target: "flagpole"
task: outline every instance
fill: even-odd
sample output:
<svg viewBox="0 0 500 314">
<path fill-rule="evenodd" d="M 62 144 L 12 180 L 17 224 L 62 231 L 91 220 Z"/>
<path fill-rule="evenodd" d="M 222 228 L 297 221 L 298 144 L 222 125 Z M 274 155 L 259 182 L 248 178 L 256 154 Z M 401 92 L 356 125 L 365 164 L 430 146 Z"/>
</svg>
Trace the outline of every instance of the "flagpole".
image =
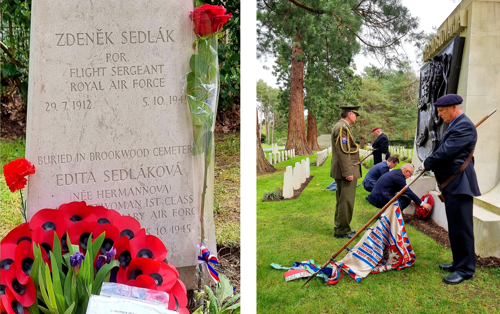
<svg viewBox="0 0 500 314">
<path fill-rule="evenodd" d="M 327 267 L 329 263 L 335 259 L 351 242 L 359 236 L 362 231 L 363 231 L 376 219 L 400 196 L 421 176 L 424 174 L 425 170 L 423 167 L 420 174 L 413 180 L 409 183 L 389 201 L 386 205 L 365 224 L 341 249 L 332 255 L 328 261 L 305 282 L 302 288 L 306 286 L 306 284 L 314 278 L 322 269 Z M 476 128 L 497 111 L 496 109 L 495 109 L 486 116 L 475 125 Z"/>
</svg>

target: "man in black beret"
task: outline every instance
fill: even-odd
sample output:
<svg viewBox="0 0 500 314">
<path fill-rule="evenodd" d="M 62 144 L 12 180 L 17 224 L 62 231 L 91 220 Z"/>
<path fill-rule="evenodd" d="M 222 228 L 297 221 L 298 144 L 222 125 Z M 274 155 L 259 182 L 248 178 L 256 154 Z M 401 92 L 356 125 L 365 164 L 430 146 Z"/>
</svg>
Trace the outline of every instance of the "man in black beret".
<svg viewBox="0 0 500 314">
<path fill-rule="evenodd" d="M 452 273 L 443 279 L 446 284 L 458 284 L 465 280 L 471 279 L 475 271 L 475 257 L 473 223 L 473 197 L 480 194 L 472 157 L 477 139 L 477 134 L 475 126 L 463 112 L 462 105 L 463 99 L 459 95 L 449 94 L 439 98 L 434 104 L 438 111 L 438 115 L 449 125 L 440 142 L 437 150 L 424 160 L 424 169 L 433 171 L 444 199 L 448 224 L 448 230 L 453 259 L 452 263 L 438 265 L 443 270 L 451 272 Z"/>
</svg>

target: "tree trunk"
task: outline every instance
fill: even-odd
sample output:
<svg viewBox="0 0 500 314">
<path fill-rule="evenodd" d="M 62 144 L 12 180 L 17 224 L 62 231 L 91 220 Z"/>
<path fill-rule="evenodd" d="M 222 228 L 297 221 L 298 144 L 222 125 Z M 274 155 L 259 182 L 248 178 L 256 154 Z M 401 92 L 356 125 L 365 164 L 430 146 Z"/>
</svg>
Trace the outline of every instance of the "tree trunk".
<svg viewBox="0 0 500 314">
<path fill-rule="evenodd" d="M 290 92 L 289 118 L 286 150 L 295 149 L 295 155 L 300 156 L 313 155 L 307 143 L 305 130 L 304 111 L 304 107 L 303 103 L 304 97 L 303 85 L 304 65 L 304 56 L 303 51 L 300 45 L 301 37 L 298 28 L 297 30 L 292 49 L 291 79 Z"/>
<path fill-rule="evenodd" d="M 307 138 L 307 142 L 310 150 L 313 151 L 317 151 L 321 150 L 321 149 L 317 141 L 317 128 L 316 119 L 313 115 L 311 111 L 309 109 L 308 113 L 308 117 Z"/>
<path fill-rule="evenodd" d="M 274 134 L 275 126 L 275 115 L 273 112 L 273 118 L 272 133 L 272 138 L 274 144 L 274 136 L 275 132 Z"/>
<path fill-rule="evenodd" d="M 259 139 L 258 138 L 256 143 L 257 147 L 257 174 L 260 175 L 262 174 L 275 172 L 276 170 L 268 161 L 262 148 L 261 143 Z M 257 134 L 259 128 L 258 117 L 257 119 Z M 258 116 L 258 111 L 257 113 L 257 118 Z"/>
</svg>

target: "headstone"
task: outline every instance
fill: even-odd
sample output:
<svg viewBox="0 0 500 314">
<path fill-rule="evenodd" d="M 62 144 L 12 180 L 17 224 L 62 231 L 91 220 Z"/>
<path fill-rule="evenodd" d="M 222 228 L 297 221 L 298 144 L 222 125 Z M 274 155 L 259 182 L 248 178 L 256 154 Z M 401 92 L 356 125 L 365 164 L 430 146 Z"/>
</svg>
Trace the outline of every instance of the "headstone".
<svg viewBox="0 0 500 314">
<path fill-rule="evenodd" d="M 310 160 L 307 156 L 306 161 L 306 178 L 309 178 L 310 176 Z"/>
<path fill-rule="evenodd" d="M 300 180 L 301 184 L 306 182 L 306 167 L 305 165 L 306 163 L 305 159 L 302 159 L 300 165 L 301 170 L 300 171 Z"/>
<path fill-rule="evenodd" d="M 177 267 L 197 266 L 197 245 L 200 241 L 200 199 L 203 176 L 202 156 L 192 156 L 193 129 L 184 89 L 194 40 L 193 27 L 188 15 L 193 9 L 192 1 L 162 0 L 139 1 L 131 0 L 82 1 L 46 0 L 32 2 L 30 61 L 26 158 L 36 165 L 36 175 L 30 176 L 27 199 L 29 218 L 41 208 L 56 208 L 61 204 L 73 201 L 84 201 L 92 205 L 100 205 L 137 218 L 148 233 L 159 237 L 169 250 L 168 261 Z M 208 188 L 204 220 L 209 249 L 216 254 L 212 204 L 213 198 L 213 167 L 208 172 Z"/>
<path fill-rule="evenodd" d="M 293 171 L 293 187 L 295 191 L 301 187 L 301 170 L 300 163 L 298 162 L 296 162 Z"/>
<path fill-rule="evenodd" d="M 283 189 L 283 197 L 286 199 L 293 197 L 293 189 L 294 191 L 293 182 L 293 175 L 292 166 L 287 166 L 286 169 L 284 176 Z"/>
<path fill-rule="evenodd" d="M 327 150 L 326 148 L 325 150 L 319 151 L 317 151 L 317 160 L 316 162 L 317 166 L 322 166 L 328 157 Z"/>
<path fill-rule="evenodd" d="M 277 164 L 278 163 L 277 154 L 275 153 L 273 153 L 274 159 L 274 164 Z"/>
<path fill-rule="evenodd" d="M 269 162 L 272 166 L 273 162 L 272 153 L 269 153 L 268 157 L 269 161 Z"/>
</svg>

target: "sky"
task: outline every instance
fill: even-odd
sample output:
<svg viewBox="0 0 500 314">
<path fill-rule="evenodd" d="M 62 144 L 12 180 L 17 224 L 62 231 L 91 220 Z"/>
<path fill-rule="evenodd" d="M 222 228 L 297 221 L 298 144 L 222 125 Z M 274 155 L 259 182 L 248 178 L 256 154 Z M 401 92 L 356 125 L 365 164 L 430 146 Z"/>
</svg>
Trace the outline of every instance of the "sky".
<svg viewBox="0 0 500 314">
<path fill-rule="evenodd" d="M 423 30 L 427 33 L 433 32 L 433 27 L 438 28 L 458 5 L 461 1 L 455 0 L 402 0 L 403 4 L 408 8 L 413 16 L 419 17 L 420 21 L 419 30 Z M 265 64 L 263 60 L 258 60 L 257 63 L 259 67 L 256 74 L 257 80 L 262 79 L 269 85 L 275 88 L 278 87 L 276 79 L 272 74 L 272 70 L 271 69 L 275 60 L 269 57 Z M 378 66 L 382 66 L 376 59 L 357 54 L 354 59 L 357 69 L 356 73 L 360 74 L 363 69 L 371 64 Z M 411 45 L 405 47 L 405 50 L 411 62 L 412 67 L 417 71 L 422 63 L 417 58 L 417 50 Z M 268 70 L 263 69 L 263 65 L 267 65 L 270 69 Z"/>
</svg>

